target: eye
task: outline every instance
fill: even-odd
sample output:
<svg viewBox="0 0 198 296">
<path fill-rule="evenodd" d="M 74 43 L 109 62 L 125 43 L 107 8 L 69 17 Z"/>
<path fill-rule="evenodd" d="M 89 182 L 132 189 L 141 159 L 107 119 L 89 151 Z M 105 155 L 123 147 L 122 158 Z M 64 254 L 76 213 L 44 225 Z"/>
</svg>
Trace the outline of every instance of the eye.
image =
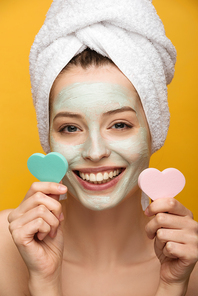
<svg viewBox="0 0 198 296">
<path fill-rule="evenodd" d="M 73 133 L 78 132 L 81 130 L 79 128 L 73 125 L 69 125 L 62 127 L 59 132 L 65 133 L 63 132 L 68 133 Z"/>
<path fill-rule="evenodd" d="M 132 128 L 132 125 L 127 124 L 123 122 L 117 122 L 119 123 L 115 123 L 111 128 L 121 130 L 125 129 L 129 129 Z"/>
</svg>

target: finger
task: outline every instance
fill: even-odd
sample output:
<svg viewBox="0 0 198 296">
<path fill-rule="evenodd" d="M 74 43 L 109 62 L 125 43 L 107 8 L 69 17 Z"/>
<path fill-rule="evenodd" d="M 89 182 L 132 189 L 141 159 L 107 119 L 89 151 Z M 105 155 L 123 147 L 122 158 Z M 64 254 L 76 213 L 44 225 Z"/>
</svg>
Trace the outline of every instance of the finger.
<svg viewBox="0 0 198 296">
<path fill-rule="evenodd" d="M 40 233 L 42 234 L 37 238 L 42 239 L 44 239 L 50 231 L 51 229 L 50 225 L 45 222 L 42 218 L 38 218 L 24 225 L 23 227 L 16 229 L 12 232 L 12 236 L 14 241 L 17 246 L 24 246 L 26 247 L 32 243 L 34 244 L 35 243 L 34 238 L 35 234 Z"/>
<path fill-rule="evenodd" d="M 32 209 L 12 222 L 10 223 L 9 228 L 10 232 L 12 233 L 15 229 L 23 227 L 26 224 L 38 218 L 42 218 L 46 223 L 50 225 L 51 229 L 50 233 L 48 234 L 52 237 L 54 237 L 55 234 L 60 222 L 55 216 L 52 212 L 50 212 L 44 205 L 40 205 L 35 208 Z"/>
<path fill-rule="evenodd" d="M 156 200 L 149 205 L 145 211 L 145 213 L 147 216 L 151 216 L 156 215 L 156 214 L 161 212 L 168 213 L 181 216 L 188 216 L 192 218 L 193 218 L 193 216 L 192 212 L 182 205 L 180 202 L 173 198 L 162 198 Z"/>
<path fill-rule="evenodd" d="M 47 195 L 58 195 L 66 193 L 67 189 L 67 188 L 65 185 L 57 183 L 49 182 L 34 182 L 31 186 L 29 190 L 26 195 L 24 200 L 28 199 L 29 197 L 33 195 L 37 192 L 41 192 Z"/>
<path fill-rule="evenodd" d="M 170 241 L 172 239 L 169 239 L 174 237 L 170 234 L 164 232 L 163 229 L 159 229 L 156 234 L 155 243 L 155 250 L 156 254 L 160 254 L 160 253 L 164 254 L 166 257 L 167 255 L 166 253 L 166 256 L 164 253 L 164 249 L 166 245 L 166 243 Z M 169 259 L 170 258 L 178 258 L 176 257 L 172 254 L 168 254 Z"/>
<path fill-rule="evenodd" d="M 47 194 L 52 194 L 50 195 L 54 198 L 51 198 L 52 201 L 54 199 L 58 200 L 59 199 L 54 197 L 61 195 L 59 194 L 63 194 L 67 191 L 67 187 L 61 184 L 54 183 L 50 182 L 37 182 L 33 183 L 21 204 L 20 204 L 18 208 L 17 208 L 10 213 L 8 217 L 8 221 L 9 223 L 11 222 L 26 211 L 30 209 L 31 209 L 31 207 L 37 204 L 40 204 L 41 199 L 44 199 L 46 193 Z M 36 203 L 32 203 L 32 202 L 24 204 L 32 195 L 36 195 L 35 201 L 34 202 Z M 28 204 L 29 206 L 25 211 L 25 206 Z M 50 200 L 46 200 L 47 204 L 49 204 Z"/>
<path fill-rule="evenodd" d="M 196 250 L 197 250 L 197 257 L 198 255 L 198 237 L 196 233 L 192 231 L 185 230 L 167 229 L 161 228 L 157 230 L 156 235 L 156 243 L 158 248 L 161 249 L 164 247 L 162 246 L 168 242 L 173 242 L 183 244 L 189 245 L 187 246 L 192 247 Z"/>
<path fill-rule="evenodd" d="M 40 232 L 40 231 L 36 234 L 37 238 L 41 241 L 44 240 L 47 235 L 50 235 L 50 232 L 45 231 L 47 232 Z"/>
<path fill-rule="evenodd" d="M 193 229 L 196 231 L 197 228 L 196 222 L 193 220 L 188 216 L 182 217 L 184 216 L 179 216 L 171 214 L 165 213 L 158 213 L 153 219 L 148 222 L 145 228 L 147 235 L 150 239 L 153 239 L 155 237 L 156 233 L 159 228 L 178 229 Z"/>
<path fill-rule="evenodd" d="M 20 204 L 19 207 L 14 210 L 9 214 L 8 219 L 9 223 L 10 223 L 18 218 L 30 210 L 40 205 L 43 205 L 50 211 L 59 219 L 62 212 L 62 208 L 61 204 L 57 201 L 44 194 L 40 192 L 36 192 L 35 194 Z"/>
<path fill-rule="evenodd" d="M 168 252 L 166 251 L 165 250 L 166 243 L 164 242 L 162 242 L 156 239 L 155 242 L 155 251 L 157 255 L 158 257 L 159 255 L 159 259 L 161 262 L 161 260 L 163 261 L 162 253 L 165 257 L 173 258 L 171 259 L 177 259 L 178 257 L 170 253 L 166 253 Z"/>
<path fill-rule="evenodd" d="M 163 250 L 163 254 L 167 257 L 172 258 L 178 258 L 183 261 L 184 266 L 185 265 L 188 265 L 196 263 L 198 259 L 196 249 L 191 246 L 185 245 L 187 244 L 182 244 L 174 242 L 167 242 Z"/>
<path fill-rule="evenodd" d="M 189 244 L 189 245 L 194 243 L 194 237 L 186 231 L 185 233 L 181 230 L 166 229 L 160 228 L 162 229 L 158 229 L 156 235 L 156 240 L 163 244 L 168 242 L 170 241 L 183 244 Z M 160 249 L 160 246 L 159 247 Z"/>
</svg>

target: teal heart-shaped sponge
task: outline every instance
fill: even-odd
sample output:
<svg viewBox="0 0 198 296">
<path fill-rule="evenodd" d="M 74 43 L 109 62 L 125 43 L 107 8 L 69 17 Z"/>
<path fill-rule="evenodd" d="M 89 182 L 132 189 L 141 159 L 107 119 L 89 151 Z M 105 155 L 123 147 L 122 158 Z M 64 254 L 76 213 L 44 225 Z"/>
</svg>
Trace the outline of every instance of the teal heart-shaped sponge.
<svg viewBox="0 0 198 296">
<path fill-rule="evenodd" d="M 28 168 L 31 173 L 38 179 L 43 182 L 54 182 L 59 183 L 62 179 L 66 173 L 68 169 L 68 164 L 66 159 L 59 153 L 55 152 L 52 152 L 46 155 L 40 153 L 36 153 L 30 156 L 27 163 Z"/>
</svg>

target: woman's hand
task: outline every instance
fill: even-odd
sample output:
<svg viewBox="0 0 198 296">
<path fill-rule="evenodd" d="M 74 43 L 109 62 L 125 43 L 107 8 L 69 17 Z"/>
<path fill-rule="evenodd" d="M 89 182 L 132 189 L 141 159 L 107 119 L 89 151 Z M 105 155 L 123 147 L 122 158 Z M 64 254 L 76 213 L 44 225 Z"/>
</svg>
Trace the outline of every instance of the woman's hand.
<svg viewBox="0 0 198 296">
<path fill-rule="evenodd" d="M 182 284 L 187 287 L 188 281 L 191 273 L 198 259 L 198 224 L 195 220 L 194 222 L 192 213 L 174 198 L 162 198 L 164 199 L 159 199 L 151 203 L 144 213 L 148 216 L 154 216 L 154 218 L 147 224 L 146 229 L 147 234 L 150 239 L 155 239 L 155 252 L 160 261 L 161 265 L 160 280 L 169 286 L 173 285 Z"/>
<path fill-rule="evenodd" d="M 63 236 L 60 223 L 64 219 L 61 205 L 59 202 L 59 195 L 66 193 L 67 189 L 64 185 L 55 183 L 41 182 L 33 183 L 25 198 L 21 204 L 9 214 L 8 218 L 10 231 L 14 241 L 20 253 L 28 268 L 30 275 L 30 280 L 35 281 L 35 279 L 39 280 L 39 283 L 44 282 L 50 282 L 53 286 L 53 281 L 56 281 L 60 277 L 63 251 Z"/>
</svg>

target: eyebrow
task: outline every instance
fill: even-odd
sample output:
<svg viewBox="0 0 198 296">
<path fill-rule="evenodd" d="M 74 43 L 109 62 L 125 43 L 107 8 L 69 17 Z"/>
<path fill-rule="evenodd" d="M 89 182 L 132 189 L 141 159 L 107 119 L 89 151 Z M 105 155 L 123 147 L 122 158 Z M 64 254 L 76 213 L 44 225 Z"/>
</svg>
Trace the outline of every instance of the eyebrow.
<svg viewBox="0 0 198 296">
<path fill-rule="evenodd" d="M 119 113 L 129 111 L 137 113 L 136 112 L 136 111 L 130 107 L 128 106 L 124 106 L 126 107 L 118 108 L 120 109 L 111 110 L 107 112 L 106 111 L 103 115 L 105 116 Z"/>
<path fill-rule="evenodd" d="M 80 114 L 69 112 L 60 112 L 57 114 L 56 115 L 53 120 L 53 122 L 56 118 L 61 117 L 66 117 L 75 118 L 82 119 L 82 116 Z"/>
<path fill-rule="evenodd" d="M 64 111 L 66 112 L 60 112 L 54 117 L 53 122 L 56 118 L 63 117 L 67 117 L 81 119 L 83 118 L 80 114 L 71 112 Z M 135 110 L 130 107 L 126 106 L 118 109 L 108 111 L 103 114 L 103 116 L 106 116 L 115 114 L 128 111 L 135 112 L 136 114 Z"/>
</svg>

